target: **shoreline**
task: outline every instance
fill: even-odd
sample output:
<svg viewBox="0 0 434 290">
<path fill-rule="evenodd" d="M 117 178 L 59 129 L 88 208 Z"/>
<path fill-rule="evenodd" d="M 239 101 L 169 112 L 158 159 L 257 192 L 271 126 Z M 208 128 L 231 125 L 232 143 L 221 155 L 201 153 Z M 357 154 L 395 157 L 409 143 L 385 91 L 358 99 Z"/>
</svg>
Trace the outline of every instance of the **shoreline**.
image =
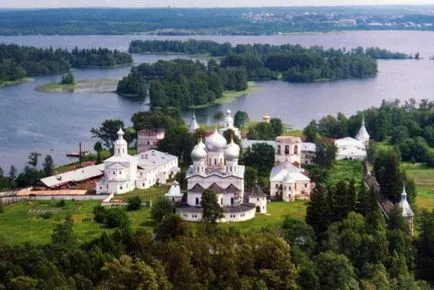
<svg viewBox="0 0 434 290">
<path fill-rule="evenodd" d="M 190 106 L 189 109 L 201 109 L 217 105 L 221 105 L 231 103 L 237 98 L 244 96 L 260 88 L 256 87 L 256 83 L 251 81 L 248 82 L 248 87 L 246 90 L 240 91 L 225 91 L 223 92 L 223 96 L 214 100 L 213 102 L 205 104 L 193 106 Z"/>
<path fill-rule="evenodd" d="M 30 82 L 34 81 L 34 78 L 25 77 L 23 78 L 18 80 L 12 81 L 7 81 L 3 83 L 0 84 L 0 88 L 3 88 L 11 86 L 18 85 L 23 83 Z"/>
</svg>

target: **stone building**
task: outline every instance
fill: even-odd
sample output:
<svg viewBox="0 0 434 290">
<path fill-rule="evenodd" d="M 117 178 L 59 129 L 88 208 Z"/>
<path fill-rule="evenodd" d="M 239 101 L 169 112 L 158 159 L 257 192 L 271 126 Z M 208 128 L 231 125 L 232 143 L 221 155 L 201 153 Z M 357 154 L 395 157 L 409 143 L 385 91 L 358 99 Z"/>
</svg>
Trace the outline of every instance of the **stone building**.
<svg viewBox="0 0 434 290">
<path fill-rule="evenodd" d="M 128 154 L 128 143 L 123 139 L 124 133 L 121 129 L 118 132 L 118 138 L 114 143 L 114 155 L 108 159 L 104 161 L 104 176 L 96 183 L 96 190 L 97 194 L 107 193 L 120 194 L 126 193 L 136 188 L 145 189 L 157 184 L 164 184 L 179 170 L 178 165 L 178 157 L 155 150 L 152 150 L 132 156 Z"/>
<path fill-rule="evenodd" d="M 142 129 L 144 130 L 140 130 L 137 134 L 137 146 L 138 152 L 144 152 L 157 148 L 160 141 L 164 139 L 165 135 L 165 130 L 163 129 Z"/>
<path fill-rule="evenodd" d="M 213 134 L 206 138 L 205 145 L 201 140 L 194 148 L 191 153 L 193 163 L 189 168 L 186 175 L 187 183 L 187 198 L 186 202 L 176 208 L 177 213 L 185 220 L 194 221 L 202 220 L 202 211 L 201 202 L 203 192 L 207 189 L 211 189 L 216 193 L 219 204 L 223 207 L 224 213 L 219 222 L 232 222 L 248 220 L 254 218 L 257 205 L 263 211 L 263 199 L 251 199 L 255 203 L 250 203 L 244 191 L 244 179 L 245 167 L 238 164 L 240 150 L 239 146 L 232 141 L 228 144 L 223 136 L 216 129 Z"/>
</svg>

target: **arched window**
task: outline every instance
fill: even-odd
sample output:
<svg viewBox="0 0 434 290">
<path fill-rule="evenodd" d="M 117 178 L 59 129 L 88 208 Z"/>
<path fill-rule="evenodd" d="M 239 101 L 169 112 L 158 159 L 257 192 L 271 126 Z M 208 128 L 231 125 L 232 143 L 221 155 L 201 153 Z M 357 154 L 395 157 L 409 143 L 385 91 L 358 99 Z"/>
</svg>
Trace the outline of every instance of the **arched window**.
<svg viewBox="0 0 434 290">
<path fill-rule="evenodd" d="M 290 153 L 290 149 L 289 145 L 286 145 L 285 148 L 285 155 L 289 155 Z"/>
<path fill-rule="evenodd" d="M 217 164 L 217 160 L 216 158 L 214 163 L 215 163 L 216 166 Z"/>
<path fill-rule="evenodd" d="M 281 153 L 281 145 L 278 145 L 277 148 L 277 154 L 280 155 Z"/>
<path fill-rule="evenodd" d="M 298 147 L 296 144 L 294 147 L 294 154 L 298 154 Z"/>
</svg>

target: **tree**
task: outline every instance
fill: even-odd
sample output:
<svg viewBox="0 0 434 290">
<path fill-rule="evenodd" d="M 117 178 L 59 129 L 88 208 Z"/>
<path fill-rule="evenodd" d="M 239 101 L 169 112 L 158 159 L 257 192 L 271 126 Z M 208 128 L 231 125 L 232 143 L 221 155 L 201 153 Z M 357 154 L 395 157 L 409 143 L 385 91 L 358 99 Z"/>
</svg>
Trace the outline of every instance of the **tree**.
<svg viewBox="0 0 434 290">
<path fill-rule="evenodd" d="M 94 220 L 94 221 L 98 223 L 105 223 L 106 214 L 106 210 L 103 206 L 99 205 L 93 208 Z"/>
<path fill-rule="evenodd" d="M 329 169 L 333 166 L 335 159 L 336 159 L 337 149 L 334 143 L 325 141 L 320 141 L 320 142 L 316 144 L 316 149 L 315 162 L 319 167 Z"/>
<path fill-rule="evenodd" d="M 421 222 L 420 225 L 419 235 L 415 243 L 417 251 L 416 261 L 417 277 L 424 280 L 434 284 L 434 278 L 432 274 L 434 271 L 434 209 L 430 212 L 425 210 L 421 212 L 420 219 Z"/>
<path fill-rule="evenodd" d="M 118 138 L 117 133 L 121 128 L 124 129 L 124 125 L 123 121 L 119 120 L 105 120 L 99 128 L 93 128 L 89 131 L 92 133 L 92 138 L 96 138 L 100 140 L 106 148 L 112 149 L 114 141 Z"/>
<path fill-rule="evenodd" d="M 188 224 L 178 215 L 172 213 L 165 216 L 165 217 L 159 224 L 156 228 L 155 231 L 158 239 L 167 240 L 175 239 L 177 237 L 186 235 L 188 228 Z"/>
<path fill-rule="evenodd" d="M 105 263 L 102 270 L 103 274 L 103 279 L 100 285 L 102 289 L 140 289 L 159 290 L 157 289 L 168 290 L 172 288 L 170 284 L 165 276 L 158 277 L 153 267 L 140 260 L 133 261 L 133 259 L 126 255 L 122 255 L 119 259 L 115 259 L 109 262 Z M 159 265 L 157 266 L 161 267 L 163 266 Z M 165 274 L 160 272 L 159 274 Z"/>
<path fill-rule="evenodd" d="M 103 149 L 103 147 L 100 141 L 97 141 L 94 145 L 94 150 L 95 150 L 97 154 L 97 158 L 96 163 L 99 164 L 100 164 L 102 160 L 101 159 L 101 152 Z"/>
<path fill-rule="evenodd" d="M 174 211 L 174 203 L 164 196 L 160 196 L 153 205 L 151 209 L 151 217 L 158 223 L 160 223 L 165 217 L 166 216 L 173 213 Z"/>
<path fill-rule="evenodd" d="M 270 123 L 270 125 L 275 136 L 281 136 L 283 134 L 284 128 L 283 124 L 281 120 L 282 119 L 276 118 L 271 118 Z"/>
<path fill-rule="evenodd" d="M 127 211 L 136 211 L 140 209 L 141 207 L 142 202 L 139 196 L 136 196 L 128 198 L 127 203 Z"/>
<path fill-rule="evenodd" d="M 38 164 L 39 157 L 41 156 L 41 153 L 35 152 L 31 152 L 28 157 L 29 161 L 28 159 L 28 164 L 33 167 L 36 168 Z"/>
<path fill-rule="evenodd" d="M 53 247 L 58 248 L 64 250 L 70 250 L 74 248 L 78 245 L 78 242 L 72 228 L 73 226 L 73 222 L 71 216 L 68 215 L 65 219 L 64 223 L 56 226 L 51 237 Z"/>
<path fill-rule="evenodd" d="M 318 133 L 316 121 L 312 121 L 304 128 L 303 133 L 303 134 L 306 138 L 306 142 L 309 142 L 318 143 L 319 139 L 319 135 Z"/>
<path fill-rule="evenodd" d="M 237 111 L 234 117 L 234 126 L 238 128 L 242 128 L 244 125 L 245 124 L 249 122 L 249 116 L 247 112 L 241 111 Z"/>
<path fill-rule="evenodd" d="M 337 254 L 331 251 L 327 251 L 319 254 L 318 256 L 314 257 L 315 268 L 320 282 L 321 289 L 359 289 L 354 269 L 350 262 L 346 256 L 341 254 Z"/>
<path fill-rule="evenodd" d="M 106 210 L 105 221 L 106 226 L 109 228 L 117 228 L 115 227 L 121 228 L 125 228 L 129 226 L 129 221 L 128 217 L 123 210 L 122 210 L 118 208 L 111 208 L 113 209 Z"/>
<path fill-rule="evenodd" d="M 255 168 L 260 176 L 269 176 L 270 172 L 274 165 L 274 154 L 275 154 L 273 146 L 269 145 L 265 143 L 255 143 L 245 151 L 243 159 L 243 163 L 248 167 Z"/>
<path fill-rule="evenodd" d="M 45 160 L 44 158 L 44 163 L 42 164 L 43 170 L 45 176 L 52 176 L 54 172 L 54 162 L 52 157 L 50 156 L 52 155 L 46 155 Z"/>
<path fill-rule="evenodd" d="M 61 83 L 63 85 L 73 85 L 75 82 L 74 77 L 71 71 L 69 70 L 66 74 L 62 76 Z"/>
<path fill-rule="evenodd" d="M 220 122 L 223 120 L 224 116 L 223 112 L 221 111 L 216 111 L 214 114 L 213 118 L 217 121 Z"/>
<path fill-rule="evenodd" d="M 399 202 L 403 184 L 404 178 L 403 174 L 400 168 L 400 158 L 399 153 L 393 150 L 381 150 L 377 155 L 374 164 L 374 173 L 377 180 L 380 186 L 382 195 L 387 198 L 394 202 Z"/>
<path fill-rule="evenodd" d="M 223 217 L 223 209 L 218 202 L 216 193 L 213 191 L 208 189 L 203 192 L 201 201 L 201 205 L 203 210 L 203 213 L 202 218 L 205 222 L 213 224 L 217 223 L 217 221 Z"/>
<path fill-rule="evenodd" d="M 311 194 L 310 199 L 307 206 L 306 213 L 306 222 L 314 229 L 317 236 L 319 239 L 325 233 L 330 223 L 330 210 L 329 205 L 327 201 L 327 191 L 322 187 L 318 186 L 314 188 Z"/>
</svg>

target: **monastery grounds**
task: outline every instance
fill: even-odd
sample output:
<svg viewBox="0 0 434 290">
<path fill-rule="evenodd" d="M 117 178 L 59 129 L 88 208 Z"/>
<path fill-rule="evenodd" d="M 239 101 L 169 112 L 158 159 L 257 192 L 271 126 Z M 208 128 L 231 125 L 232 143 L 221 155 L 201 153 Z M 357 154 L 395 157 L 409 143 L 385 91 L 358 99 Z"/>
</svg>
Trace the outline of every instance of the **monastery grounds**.
<svg viewBox="0 0 434 290">
<path fill-rule="evenodd" d="M 27 242 L 34 244 L 45 244 L 50 242 L 52 232 L 56 225 L 62 223 L 67 215 L 71 213 L 74 223 L 73 228 L 81 244 L 100 236 L 104 232 L 111 232 L 115 229 L 109 229 L 93 220 L 93 208 L 101 203 L 98 201 L 66 201 L 65 207 L 58 207 L 58 201 L 24 201 L 5 207 L 5 213 L 0 215 L 0 229 L 7 244 L 14 245 L 21 245 Z M 307 201 L 299 200 L 292 202 L 275 201 L 268 203 L 268 215 L 258 215 L 253 219 L 245 222 L 229 223 L 218 225 L 223 228 L 230 228 L 244 232 L 260 230 L 266 228 L 277 230 L 281 225 L 285 216 L 304 220 L 306 212 Z M 331 180 L 337 177 L 346 179 L 361 178 L 363 174 L 363 167 L 360 161 L 337 161 L 330 175 Z M 150 209 L 143 206 L 140 210 L 126 212 L 130 220 L 132 229 L 142 229 L 151 233 L 156 225 L 150 214 Z M 148 200 L 156 201 L 157 197 L 166 194 L 169 189 L 168 185 L 142 190 L 135 190 L 126 194 L 115 197 L 120 200 L 126 200 L 130 197 L 139 196 L 143 201 Z M 50 211 L 54 214 L 46 220 L 39 215 L 46 211 Z"/>
</svg>

